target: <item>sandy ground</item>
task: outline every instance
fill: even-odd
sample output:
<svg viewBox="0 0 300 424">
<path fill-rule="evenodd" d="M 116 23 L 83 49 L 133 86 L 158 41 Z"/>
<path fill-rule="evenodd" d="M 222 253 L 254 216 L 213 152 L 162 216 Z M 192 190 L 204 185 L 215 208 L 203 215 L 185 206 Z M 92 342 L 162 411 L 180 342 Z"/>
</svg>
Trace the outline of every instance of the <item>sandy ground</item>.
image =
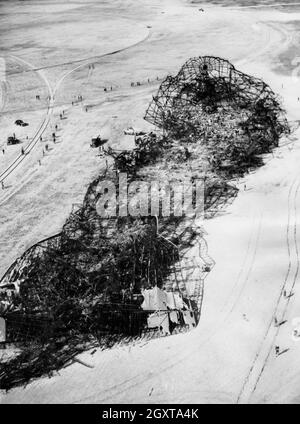
<svg viewBox="0 0 300 424">
<path fill-rule="evenodd" d="M 245 8 L 204 5 L 205 13 L 199 12 L 199 6 L 172 0 L 156 1 L 142 0 L 137 8 L 133 1 L 122 2 L 76 3 L 70 2 L 65 5 L 53 2 L 47 8 L 25 1 L 19 9 L 16 2 L 0 2 L 1 52 L 9 58 L 12 71 L 8 76 L 7 90 L 23 78 L 27 85 L 28 109 L 22 102 L 6 103 L 0 122 L 7 134 L 13 131 L 16 115 L 31 123 L 22 136 L 28 135 L 28 154 L 5 180 L 6 188 L 0 194 L 0 272 L 4 272 L 14 259 L 33 243 L 59 231 L 73 204 L 81 201 L 88 183 L 103 165 L 96 152 L 89 147 L 90 138 L 102 131 L 110 136 L 110 144 L 122 147 L 126 142 L 121 136 L 123 127 L 133 124 L 143 128 L 149 128 L 142 120 L 145 108 L 160 82 L 156 80 L 169 73 L 175 73 L 188 57 L 209 54 L 227 58 L 239 69 L 264 79 L 282 97 L 290 121 L 299 120 L 300 81 L 298 77 L 298 62 L 286 57 L 298 38 L 296 22 L 300 20 L 300 4 L 287 7 Z M 266 165 L 237 183 L 241 189 L 237 199 L 222 215 L 204 223 L 210 254 L 217 264 L 206 280 L 202 314 L 199 326 L 192 332 L 102 352 L 81 355 L 95 368 L 74 364 L 50 379 L 43 378 L 1 396 L 2 403 L 102 402 L 241 403 L 299 402 L 300 376 L 299 354 L 300 344 L 292 336 L 292 320 L 300 315 L 299 268 L 298 247 L 299 165 L 299 130 L 271 155 L 265 157 Z M 1 156 L 1 174 L 19 154 L 19 147 Z M 50 136 L 58 124 L 58 141 L 53 143 Z M 284 73 L 278 73 L 280 59 L 285 56 Z M 274 346 L 279 344 L 282 354 L 275 357 Z M 51 150 L 43 156 L 42 151 L 48 141 Z M 288 299 L 284 298 L 282 290 L 295 293 Z M 274 326 L 274 318 L 286 322 L 279 327 Z M 141 87 L 129 87 L 132 81 L 141 81 Z M 40 92 L 41 102 L 35 100 L 36 90 Z M 59 115 L 64 110 L 66 119 L 60 120 Z M 76 102 L 78 95 L 83 95 L 83 102 Z M 101 56 L 119 50 L 113 55 Z"/>
</svg>

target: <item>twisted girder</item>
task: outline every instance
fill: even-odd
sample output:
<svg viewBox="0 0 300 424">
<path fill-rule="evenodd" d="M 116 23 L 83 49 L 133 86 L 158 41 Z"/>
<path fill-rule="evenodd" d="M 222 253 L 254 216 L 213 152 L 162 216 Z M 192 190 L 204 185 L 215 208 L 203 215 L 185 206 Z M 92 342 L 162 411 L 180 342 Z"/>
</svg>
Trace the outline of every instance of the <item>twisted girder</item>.
<svg viewBox="0 0 300 424">
<path fill-rule="evenodd" d="M 197 113 L 209 107 L 235 105 L 240 108 L 253 109 L 259 104 L 263 107 L 270 109 L 275 113 L 277 119 L 285 121 L 280 104 L 276 96 L 267 84 L 263 81 L 257 78 L 252 77 L 239 71 L 228 61 L 217 57 L 208 56 L 189 59 L 182 67 L 175 77 L 169 76 L 163 81 L 157 93 L 153 98 L 145 114 L 145 120 L 152 123 L 158 127 L 167 129 L 172 122 L 177 122 L 181 119 L 185 121 L 188 115 L 193 114 L 196 108 Z"/>
</svg>

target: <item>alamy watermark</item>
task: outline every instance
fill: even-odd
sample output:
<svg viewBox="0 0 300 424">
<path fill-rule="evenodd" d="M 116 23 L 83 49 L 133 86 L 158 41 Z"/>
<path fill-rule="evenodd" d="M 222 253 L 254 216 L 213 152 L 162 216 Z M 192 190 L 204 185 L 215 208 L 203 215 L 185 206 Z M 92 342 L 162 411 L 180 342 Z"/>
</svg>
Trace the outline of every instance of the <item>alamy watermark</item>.
<svg viewBox="0 0 300 424">
<path fill-rule="evenodd" d="M 162 181 L 153 181 L 149 182 L 140 180 L 128 181 L 127 173 L 119 173 L 117 184 L 111 180 L 100 181 L 97 187 L 97 196 L 96 209 L 98 214 L 103 218 L 116 217 L 160 216 L 165 217 L 173 216 L 178 217 L 186 216 L 187 217 L 204 218 L 204 180 L 200 179 L 184 179 L 178 182 Z"/>
</svg>

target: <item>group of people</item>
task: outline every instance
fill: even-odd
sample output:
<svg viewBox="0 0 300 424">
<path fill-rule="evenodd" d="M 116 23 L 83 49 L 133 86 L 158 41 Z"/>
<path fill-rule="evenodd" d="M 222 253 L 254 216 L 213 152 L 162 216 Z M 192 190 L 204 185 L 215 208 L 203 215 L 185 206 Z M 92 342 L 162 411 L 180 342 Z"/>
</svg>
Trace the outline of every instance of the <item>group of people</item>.
<svg viewBox="0 0 300 424">
<path fill-rule="evenodd" d="M 65 119 L 65 110 L 63 110 L 61 114 L 60 112 L 60 116 L 59 114 L 60 117 L 60 119 L 61 121 L 64 117 Z"/>
<path fill-rule="evenodd" d="M 78 95 L 76 100 L 74 101 L 73 99 L 72 104 L 72 106 L 78 102 L 82 102 L 83 100 L 83 96 L 82 95 Z"/>
<path fill-rule="evenodd" d="M 138 81 L 136 82 L 131 82 L 131 87 L 137 86 L 141 86 L 142 84 L 142 83 Z M 147 83 L 150 83 L 151 82 L 150 78 L 148 78 L 147 81 Z M 158 75 L 156 78 L 157 82 L 159 79 Z"/>
</svg>

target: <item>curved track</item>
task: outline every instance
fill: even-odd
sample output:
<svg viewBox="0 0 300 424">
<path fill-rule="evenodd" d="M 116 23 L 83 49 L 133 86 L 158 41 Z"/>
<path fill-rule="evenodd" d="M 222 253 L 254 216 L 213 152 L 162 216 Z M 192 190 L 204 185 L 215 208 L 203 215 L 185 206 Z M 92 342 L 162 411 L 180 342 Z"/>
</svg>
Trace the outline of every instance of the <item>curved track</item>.
<svg viewBox="0 0 300 424">
<path fill-rule="evenodd" d="M 83 67 L 95 61 L 95 59 L 99 60 L 106 57 L 120 53 L 135 47 L 144 42 L 150 37 L 150 30 L 147 30 L 147 35 L 140 40 L 132 44 L 121 49 L 114 50 L 110 52 L 100 55 L 91 57 L 83 60 L 79 60 L 78 62 L 84 62 L 62 75 L 56 84 L 53 90 L 48 80 L 43 73 L 43 68 L 36 68 L 35 66 L 24 60 L 15 56 L 11 56 L 12 58 L 29 67 L 31 71 L 37 72 L 47 86 L 49 93 L 49 98 L 50 98 L 47 110 L 46 115 L 38 129 L 30 142 L 24 150 L 25 154 L 24 155 L 20 154 L 0 175 L 0 183 L 5 181 L 5 179 L 13 173 L 13 171 L 19 167 L 26 157 L 34 148 L 38 142 L 41 136 L 45 131 L 48 126 L 55 103 L 55 95 L 65 79 L 74 72 Z M 7 201 L 10 196 L 5 196 L 4 201 Z"/>
<path fill-rule="evenodd" d="M 48 105 L 46 115 L 43 120 L 35 134 L 29 143 L 24 150 L 24 155 L 20 154 L 5 170 L 0 173 L 0 183 L 5 181 L 5 180 L 23 161 L 26 157 L 26 155 L 30 153 L 38 142 L 40 137 L 44 132 L 48 125 L 50 120 L 50 116 L 52 113 L 54 101 L 54 94 L 52 90 L 51 86 L 49 82 L 45 76 L 42 71 L 36 71 L 40 77 L 45 83 L 48 89 L 50 99 Z M 31 69 L 33 69 L 33 65 L 26 61 L 14 56 L 10 56 L 15 60 L 24 65 L 25 65 Z"/>
</svg>

